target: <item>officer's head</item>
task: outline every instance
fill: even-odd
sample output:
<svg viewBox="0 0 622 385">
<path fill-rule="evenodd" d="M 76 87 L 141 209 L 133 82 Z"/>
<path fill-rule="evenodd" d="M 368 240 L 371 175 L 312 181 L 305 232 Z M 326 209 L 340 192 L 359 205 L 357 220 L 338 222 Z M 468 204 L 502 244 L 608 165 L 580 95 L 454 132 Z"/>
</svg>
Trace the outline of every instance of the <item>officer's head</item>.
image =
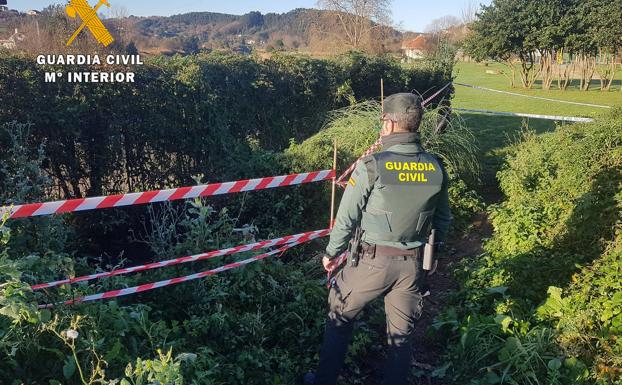
<svg viewBox="0 0 622 385">
<path fill-rule="evenodd" d="M 399 93 L 387 97 L 384 102 L 384 112 L 382 117 L 383 127 L 380 136 L 386 136 L 394 133 L 413 132 L 418 132 L 423 114 L 423 110 L 420 96 L 409 93 Z"/>
</svg>

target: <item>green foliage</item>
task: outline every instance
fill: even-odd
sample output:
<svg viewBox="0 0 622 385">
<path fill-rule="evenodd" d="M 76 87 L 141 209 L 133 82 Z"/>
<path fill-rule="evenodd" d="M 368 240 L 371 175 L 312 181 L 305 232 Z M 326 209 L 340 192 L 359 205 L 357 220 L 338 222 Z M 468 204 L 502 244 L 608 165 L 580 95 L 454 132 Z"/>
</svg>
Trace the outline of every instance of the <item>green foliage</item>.
<svg viewBox="0 0 622 385">
<path fill-rule="evenodd" d="M 476 260 L 463 262 L 456 272 L 464 288 L 453 300 L 456 307 L 445 315 L 447 321 L 438 325 L 449 327 L 448 335 L 453 341 L 448 352 L 453 362 L 464 362 L 478 347 L 485 350 L 477 355 L 482 357 L 475 367 L 456 367 L 452 374 L 463 383 L 471 379 L 485 380 L 478 371 L 488 367 L 496 377 L 508 376 L 506 383 L 620 383 L 619 358 L 621 353 L 619 303 L 622 297 L 616 294 L 620 289 L 620 228 L 622 208 L 622 128 L 617 110 L 592 123 L 560 127 L 554 132 L 537 136 L 530 133 L 510 150 L 505 167 L 498 175 L 506 200 L 490 209 L 495 233 L 485 246 L 486 253 Z M 522 336 L 548 336 L 528 350 L 541 357 L 527 367 L 522 365 L 527 361 L 505 362 L 503 357 L 494 353 L 511 343 L 510 337 L 516 337 L 517 331 L 511 332 L 513 327 L 519 329 Z M 487 331 L 472 338 L 472 350 L 463 346 L 473 323 L 478 328 Z M 554 374 L 555 381 L 537 382 Z M 491 325 L 492 318 L 501 323 L 498 328 Z"/>
<path fill-rule="evenodd" d="M 160 350 L 158 350 L 158 358 L 154 360 L 145 360 L 137 359 L 135 365 L 128 364 L 124 374 L 129 378 L 121 380 L 120 385 L 145 385 L 150 384 L 183 385 L 183 378 L 181 374 L 180 363 L 180 358 L 173 359 L 171 349 L 165 354 Z"/>
<path fill-rule="evenodd" d="M 445 375 L 455 383 L 467 383 L 475 385 L 509 384 L 520 385 L 527 384 L 558 385 L 571 383 L 580 385 L 586 376 L 586 367 L 576 360 L 564 357 L 557 346 L 554 332 L 547 328 L 533 327 L 527 322 L 516 319 L 509 315 L 499 313 L 495 316 L 471 315 L 460 321 L 450 314 L 439 320 L 432 326 L 437 329 L 450 329 L 459 338 L 455 345 L 450 346 L 449 353 L 462 359 L 453 361 Z"/>
<path fill-rule="evenodd" d="M 622 384 L 622 374 L 619 369 L 622 365 L 622 342 L 620 338 L 622 334 L 622 268 L 622 238 L 619 224 L 616 240 L 600 259 L 593 264 L 582 269 L 572 277 L 572 283 L 565 291 L 555 287 L 550 287 L 548 299 L 538 308 L 537 314 L 541 319 L 553 322 L 560 335 L 560 343 L 568 355 L 578 357 L 593 363 L 592 368 L 594 377 L 601 383 Z"/>
</svg>

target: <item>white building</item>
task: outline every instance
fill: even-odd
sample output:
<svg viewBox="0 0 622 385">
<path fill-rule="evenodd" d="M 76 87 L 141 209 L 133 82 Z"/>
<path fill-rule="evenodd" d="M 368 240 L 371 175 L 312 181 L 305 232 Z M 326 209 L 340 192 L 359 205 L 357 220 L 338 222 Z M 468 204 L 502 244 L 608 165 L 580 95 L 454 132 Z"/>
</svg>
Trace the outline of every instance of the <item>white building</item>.
<svg viewBox="0 0 622 385">
<path fill-rule="evenodd" d="M 415 60 L 423 58 L 426 50 L 428 46 L 428 38 L 424 35 L 418 35 L 415 39 L 407 40 L 403 41 L 401 48 L 405 56 L 408 61 Z"/>
</svg>

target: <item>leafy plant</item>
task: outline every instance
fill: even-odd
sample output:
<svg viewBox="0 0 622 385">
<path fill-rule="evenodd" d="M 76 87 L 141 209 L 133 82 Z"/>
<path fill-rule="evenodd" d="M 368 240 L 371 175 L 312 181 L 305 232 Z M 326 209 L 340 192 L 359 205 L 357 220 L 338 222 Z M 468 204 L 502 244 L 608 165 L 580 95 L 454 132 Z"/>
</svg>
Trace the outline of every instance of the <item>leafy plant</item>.
<svg viewBox="0 0 622 385">
<path fill-rule="evenodd" d="M 462 261 L 455 274 L 463 284 L 462 289 L 453 296 L 451 309 L 436 325 L 452 341 L 447 354 L 452 365 L 449 371 L 457 382 L 494 383 L 620 384 L 622 373 L 615 369 L 620 366 L 620 299 L 620 228 L 622 208 L 622 130 L 618 111 L 600 117 L 595 123 L 559 127 L 555 132 L 539 135 L 528 133 L 522 142 L 513 146 L 498 177 L 506 199 L 490 209 L 495 232 L 485 245 L 485 254 L 474 260 Z M 474 366 L 458 364 L 463 362 L 476 362 Z"/>
</svg>

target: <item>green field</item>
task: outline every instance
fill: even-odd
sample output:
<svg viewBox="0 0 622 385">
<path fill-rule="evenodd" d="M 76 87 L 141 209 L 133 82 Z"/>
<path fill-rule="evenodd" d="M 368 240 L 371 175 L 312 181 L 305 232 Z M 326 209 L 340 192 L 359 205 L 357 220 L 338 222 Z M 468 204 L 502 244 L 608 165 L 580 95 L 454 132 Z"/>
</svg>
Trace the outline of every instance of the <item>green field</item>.
<svg viewBox="0 0 622 385">
<path fill-rule="evenodd" d="M 455 68 L 456 82 L 464 83 L 523 94 L 569 101 L 611 106 L 622 104 L 622 93 L 620 89 L 620 73 L 618 75 L 612 91 L 604 92 L 599 90 L 599 81 L 594 79 L 592 90 L 585 92 L 577 91 L 576 82 L 566 91 L 554 89 L 547 91 L 540 89 L 540 85 L 536 84 L 535 89 L 527 90 L 520 87 L 512 88 L 507 78 L 501 74 L 495 75 L 486 73 L 486 70 L 503 70 L 503 66 L 496 63 L 486 66 L 482 63 L 467 63 L 459 62 Z M 455 106 L 460 108 L 483 109 L 498 111 L 571 116 L 593 116 L 607 109 L 588 107 L 531 99 L 515 96 L 506 95 L 456 86 L 456 94 L 453 102 Z"/>
<path fill-rule="evenodd" d="M 487 190 L 495 190 L 495 176 L 503 161 L 504 149 L 507 145 L 519 140 L 522 127 L 526 127 L 539 133 L 553 130 L 557 125 L 572 124 L 547 120 L 492 116 L 462 113 L 459 115 L 473 131 L 478 141 L 482 170 L 482 181 Z M 529 95 L 570 101 L 613 106 L 622 103 L 622 94 L 619 79 L 614 85 L 615 91 L 603 92 L 598 89 L 598 80 L 594 80 L 594 88 L 587 92 L 580 92 L 574 83 L 567 91 L 552 90 L 546 91 L 537 88 L 529 90 L 510 87 L 508 79 L 502 74 L 497 75 L 487 74 L 485 70 L 494 69 L 500 70 L 504 66 L 494 63 L 487 66 L 483 64 L 459 62 L 455 68 L 456 82 L 480 86 Z M 525 98 L 456 86 L 456 91 L 452 104 L 455 108 L 480 109 L 496 111 L 571 116 L 595 116 L 609 110 L 599 108 L 578 106 Z"/>
</svg>

